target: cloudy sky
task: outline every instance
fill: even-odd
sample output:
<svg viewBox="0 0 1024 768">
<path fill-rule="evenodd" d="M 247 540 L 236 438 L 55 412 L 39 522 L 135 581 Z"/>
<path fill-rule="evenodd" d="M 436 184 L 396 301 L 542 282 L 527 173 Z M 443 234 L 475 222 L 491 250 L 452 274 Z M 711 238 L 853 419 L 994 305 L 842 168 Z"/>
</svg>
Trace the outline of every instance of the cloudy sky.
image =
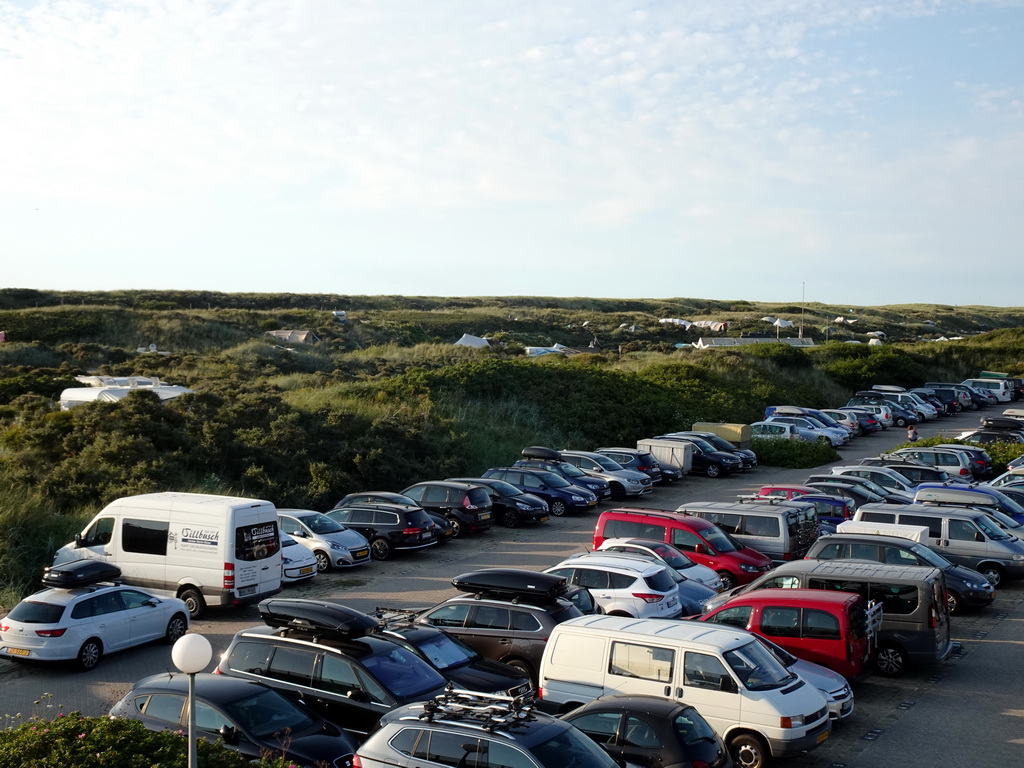
<svg viewBox="0 0 1024 768">
<path fill-rule="evenodd" d="M 1024 246 L 1024 0 L 147 0 L 0 0 L 0 286 L 47 289 L 166 289 L 349 294 L 689 297 L 867 305 L 912 302 L 1024 306 L 1019 274 Z"/>
</svg>

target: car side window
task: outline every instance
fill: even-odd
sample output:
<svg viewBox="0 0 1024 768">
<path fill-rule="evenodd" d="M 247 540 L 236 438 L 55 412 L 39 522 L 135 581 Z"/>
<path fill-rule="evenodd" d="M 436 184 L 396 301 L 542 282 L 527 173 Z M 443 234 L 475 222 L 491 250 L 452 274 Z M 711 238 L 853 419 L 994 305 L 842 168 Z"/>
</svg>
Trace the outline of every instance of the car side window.
<svg viewBox="0 0 1024 768">
<path fill-rule="evenodd" d="M 148 605 L 153 598 L 152 596 L 135 590 L 127 590 L 120 590 L 120 596 L 124 603 L 126 609 L 137 609 Z"/>
<path fill-rule="evenodd" d="M 541 489 L 544 485 L 540 477 L 526 472 L 522 477 L 521 484 L 529 488 Z"/>
<path fill-rule="evenodd" d="M 420 740 L 415 756 L 440 765 L 449 766 L 453 768 L 485 768 L 478 760 L 481 750 L 480 740 L 466 734 L 452 733 L 446 731 L 432 730 L 424 734 L 429 738 Z"/>
<path fill-rule="evenodd" d="M 486 760 L 481 757 L 480 768 L 528 768 L 536 768 L 533 760 L 521 751 L 509 745 L 494 741 L 486 742 L 488 748 Z"/>
<path fill-rule="evenodd" d="M 302 525 L 295 519 L 287 516 L 279 516 L 279 520 L 280 530 L 290 535 L 299 535 L 301 536 L 303 529 Z"/>
<path fill-rule="evenodd" d="M 254 674 L 263 675 L 268 666 L 269 654 L 273 647 L 264 643 L 240 642 L 235 645 L 227 662 L 229 668 L 235 670 Z"/>
<path fill-rule="evenodd" d="M 607 589 L 609 586 L 609 573 L 593 569 L 586 568 L 582 568 L 577 570 L 575 583 L 589 589 Z"/>
<path fill-rule="evenodd" d="M 800 637 L 800 609 L 791 607 L 765 607 L 762 612 L 760 630 L 764 635 L 772 637 Z"/>
<path fill-rule="evenodd" d="M 622 717 L 621 713 L 611 712 L 599 712 L 580 717 L 572 720 L 573 726 L 583 731 L 586 735 L 599 744 L 609 744 L 614 740 L 617 734 Z"/>
<path fill-rule="evenodd" d="M 338 516 L 344 521 L 353 524 L 372 524 L 374 517 L 374 511 L 369 509 L 355 509 L 351 510 L 346 510 L 343 514 Z"/>
<path fill-rule="evenodd" d="M 169 694 L 154 694 L 147 697 L 140 697 L 135 700 L 137 710 L 150 717 L 169 723 L 180 723 L 185 701 L 185 695 Z"/>
<path fill-rule="evenodd" d="M 661 747 L 661 743 L 657 736 L 655 729 L 647 722 L 635 716 L 631 715 L 627 717 L 623 738 L 624 746 L 647 749 L 657 749 Z"/>
<path fill-rule="evenodd" d="M 469 613 L 470 606 L 465 604 L 451 604 L 442 606 L 436 610 L 427 614 L 428 621 L 433 625 L 441 627 L 464 627 Z"/>
<path fill-rule="evenodd" d="M 399 517 L 397 513 L 387 511 L 375 510 L 373 517 L 373 523 L 376 525 L 395 526 L 399 525 Z"/>
<path fill-rule="evenodd" d="M 915 565 L 919 564 L 918 558 L 913 553 L 903 549 L 891 546 L 883 546 L 884 556 L 883 561 L 888 564 L 903 565 Z"/>
<path fill-rule="evenodd" d="M 879 553 L 879 545 L 867 543 L 855 542 L 850 544 L 850 557 L 856 559 L 870 560 L 878 562 L 881 561 Z"/>
<path fill-rule="evenodd" d="M 751 606 L 735 606 L 733 607 L 725 608 L 711 616 L 707 618 L 707 621 L 714 623 L 737 627 L 743 629 L 747 629 L 753 609 Z"/>
<path fill-rule="evenodd" d="M 629 589 L 636 581 L 636 577 L 627 574 L 609 573 L 608 576 L 610 587 L 616 590 Z"/>
<path fill-rule="evenodd" d="M 196 701 L 196 727 L 202 730 L 210 732 L 218 732 L 223 726 L 232 724 L 230 720 L 218 710 L 214 707 L 202 701 Z"/>
<path fill-rule="evenodd" d="M 332 654 L 325 654 L 322 660 L 319 686 L 325 690 L 345 694 L 360 686 L 354 669 L 349 662 Z"/>
<path fill-rule="evenodd" d="M 271 659 L 269 672 L 270 676 L 281 681 L 306 686 L 311 685 L 317 652 L 302 649 L 283 647 L 276 647 Z"/>
<path fill-rule="evenodd" d="M 446 502 L 448 499 L 448 489 L 441 486 L 427 486 L 422 489 L 419 499 L 423 502 Z"/>
<path fill-rule="evenodd" d="M 532 632 L 542 630 L 541 624 L 537 617 L 531 613 L 524 611 L 511 610 L 512 626 L 513 629 L 519 631 L 527 631 Z"/>
<path fill-rule="evenodd" d="M 673 681 L 673 672 L 675 661 L 675 651 L 671 649 L 624 642 L 613 641 L 609 663 L 609 672 L 614 675 L 663 682 Z"/>
<path fill-rule="evenodd" d="M 684 658 L 684 685 L 713 690 L 720 690 L 722 677 L 730 676 L 723 663 L 717 657 L 706 654 L 694 652 L 686 652 Z"/>
<path fill-rule="evenodd" d="M 470 620 L 468 626 L 474 628 L 506 630 L 510 628 L 510 613 L 508 609 L 491 606 L 477 606 L 473 612 Z"/>
</svg>

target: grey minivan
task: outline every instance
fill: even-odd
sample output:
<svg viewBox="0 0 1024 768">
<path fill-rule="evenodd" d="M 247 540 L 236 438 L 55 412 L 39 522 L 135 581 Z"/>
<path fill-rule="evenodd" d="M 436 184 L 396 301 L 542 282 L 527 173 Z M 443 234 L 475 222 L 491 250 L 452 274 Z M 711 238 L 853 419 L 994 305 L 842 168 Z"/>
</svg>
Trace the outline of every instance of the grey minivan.
<svg viewBox="0 0 1024 768">
<path fill-rule="evenodd" d="M 815 506 L 809 502 L 803 502 L 797 497 L 788 501 L 765 498 L 735 502 L 690 502 L 677 507 L 676 511 L 700 517 L 713 523 L 742 544 L 748 546 L 769 557 L 775 564 L 802 558 L 819 535 L 820 527 Z"/>
</svg>

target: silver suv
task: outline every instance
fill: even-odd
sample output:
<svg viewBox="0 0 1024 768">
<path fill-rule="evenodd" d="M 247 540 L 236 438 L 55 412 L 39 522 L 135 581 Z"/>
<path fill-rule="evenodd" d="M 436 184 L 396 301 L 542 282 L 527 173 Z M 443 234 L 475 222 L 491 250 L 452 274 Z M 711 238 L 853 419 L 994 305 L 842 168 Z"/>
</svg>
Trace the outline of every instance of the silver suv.
<svg viewBox="0 0 1024 768">
<path fill-rule="evenodd" d="M 605 480 L 610 486 L 612 498 L 617 500 L 632 496 L 639 496 L 651 493 L 653 489 L 652 478 L 643 472 L 625 468 L 613 459 L 603 454 L 596 452 L 564 450 L 560 452 L 565 461 L 576 466 L 589 475 Z"/>
<path fill-rule="evenodd" d="M 520 699 L 456 691 L 450 691 L 431 700 L 401 707 L 382 716 L 380 728 L 357 750 L 357 764 L 364 768 L 416 767 L 430 765 L 457 766 L 475 766 L 479 768 L 618 768 L 618 763 L 596 743 L 568 722 L 534 710 L 533 706 Z"/>
</svg>

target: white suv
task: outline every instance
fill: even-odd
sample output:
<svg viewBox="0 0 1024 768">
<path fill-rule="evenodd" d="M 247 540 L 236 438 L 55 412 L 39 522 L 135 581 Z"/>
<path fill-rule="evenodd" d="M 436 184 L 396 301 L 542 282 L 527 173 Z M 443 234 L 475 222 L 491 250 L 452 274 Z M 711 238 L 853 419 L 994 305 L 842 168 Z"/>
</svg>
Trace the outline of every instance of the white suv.
<svg viewBox="0 0 1024 768">
<path fill-rule="evenodd" d="M 588 588 L 603 612 L 607 614 L 640 618 L 676 618 L 682 614 L 676 583 L 664 565 L 606 553 L 587 553 L 572 557 L 544 571 L 564 578 L 570 583 Z"/>
</svg>

